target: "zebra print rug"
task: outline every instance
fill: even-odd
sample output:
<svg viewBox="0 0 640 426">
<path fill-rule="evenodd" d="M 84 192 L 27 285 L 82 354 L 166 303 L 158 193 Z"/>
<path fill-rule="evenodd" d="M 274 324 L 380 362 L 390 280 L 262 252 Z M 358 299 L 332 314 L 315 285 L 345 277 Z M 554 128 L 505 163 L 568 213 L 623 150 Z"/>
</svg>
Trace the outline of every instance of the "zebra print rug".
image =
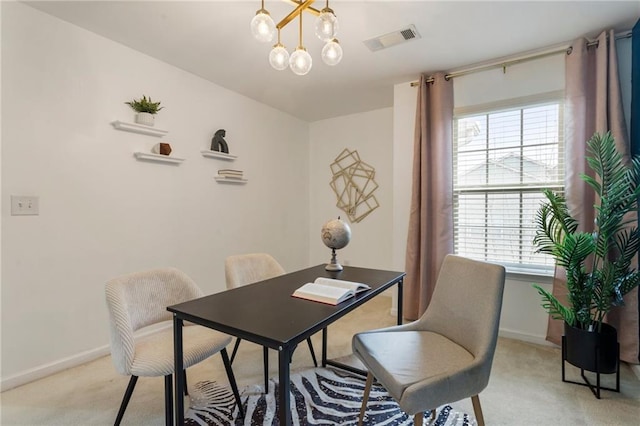
<svg viewBox="0 0 640 426">
<path fill-rule="evenodd" d="M 307 425 L 356 425 L 362 400 L 365 382 L 364 378 L 341 371 L 325 368 L 314 368 L 291 375 L 291 405 L 293 424 L 302 426 Z M 240 419 L 233 395 L 228 387 L 207 381 L 197 383 L 190 392 L 191 404 L 185 416 L 185 425 L 191 426 L 230 425 L 238 426 L 267 425 L 273 426 L 279 425 L 277 404 L 278 396 L 277 382 L 271 379 L 269 383 L 269 393 L 265 395 L 262 386 L 252 386 L 244 389 L 240 394 L 246 414 L 244 419 Z M 380 385 L 374 384 L 371 390 L 365 421 L 366 425 L 408 426 L 413 424 L 413 418 L 400 410 L 397 404 Z M 433 423 L 429 422 L 429 412 L 425 412 L 425 424 L 432 426 L 457 426 L 476 425 L 475 419 L 468 414 L 456 412 L 450 405 L 437 408 L 437 415 Z"/>
</svg>

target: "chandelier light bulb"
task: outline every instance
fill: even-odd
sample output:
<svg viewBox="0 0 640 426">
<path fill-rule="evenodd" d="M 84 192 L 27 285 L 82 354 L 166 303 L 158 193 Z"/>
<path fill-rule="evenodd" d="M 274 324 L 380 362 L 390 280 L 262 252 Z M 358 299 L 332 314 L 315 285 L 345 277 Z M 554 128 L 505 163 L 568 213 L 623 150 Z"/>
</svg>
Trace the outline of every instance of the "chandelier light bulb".
<svg viewBox="0 0 640 426">
<path fill-rule="evenodd" d="M 289 54 L 285 47 L 281 43 L 277 43 L 279 44 L 274 45 L 270 53 L 269 57 L 269 61 L 272 67 L 277 70 L 282 70 L 286 69 L 289 65 Z"/>
<path fill-rule="evenodd" d="M 315 25 L 315 32 L 319 39 L 326 42 L 334 38 L 337 34 L 338 30 L 338 22 L 334 12 L 331 8 L 325 7 L 327 8 L 322 9 L 320 14 L 316 20 Z"/>
<path fill-rule="evenodd" d="M 257 40 L 261 42 L 270 42 L 273 40 L 276 30 L 276 26 L 268 11 L 264 9 L 259 9 L 254 17 L 251 22 L 251 30 L 254 37 Z"/>
<path fill-rule="evenodd" d="M 299 46 L 295 51 L 290 57 L 289 62 L 290 67 L 293 72 L 298 75 L 306 75 L 310 70 L 312 66 L 312 59 L 310 55 L 303 46 Z"/>
<path fill-rule="evenodd" d="M 321 55 L 324 62 L 328 65 L 333 66 L 338 64 L 341 60 L 343 55 L 343 51 L 337 39 L 334 38 L 330 41 L 323 47 Z"/>
</svg>

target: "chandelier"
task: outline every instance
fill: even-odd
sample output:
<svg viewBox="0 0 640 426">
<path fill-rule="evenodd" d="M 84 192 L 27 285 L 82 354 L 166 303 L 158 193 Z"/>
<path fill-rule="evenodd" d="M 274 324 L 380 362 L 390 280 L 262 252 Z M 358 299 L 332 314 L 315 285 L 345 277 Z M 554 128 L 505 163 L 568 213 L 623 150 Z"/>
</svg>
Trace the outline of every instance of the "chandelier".
<svg viewBox="0 0 640 426">
<path fill-rule="evenodd" d="M 277 31 L 278 38 L 269 55 L 269 63 L 277 70 L 283 70 L 289 67 L 296 75 L 306 75 L 312 67 L 312 58 L 303 45 L 302 28 L 302 22 L 303 12 L 307 11 L 317 16 L 315 24 L 315 34 L 326 43 L 322 50 L 321 57 L 325 63 L 332 66 L 338 64 L 342 58 L 343 51 L 336 37 L 338 27 L 338 23 L 335 13 L 329 6 L 329 0 L 325 1 L 327 6 L 320 11 L 309 6 L 316 0 L 287 0 L 297 7 L 285 17 L 276 25 L 268 12 L 264 7 L 264 0 L 261 0 L 261 7 L 251 22 L 251 32 L 258 41 L 267 43 L 272 41 Z M 299 43 L 294 52 L 290 54 L 280 40 L 280 30 L 297 17 L 299 18 Z"/>
</svg>

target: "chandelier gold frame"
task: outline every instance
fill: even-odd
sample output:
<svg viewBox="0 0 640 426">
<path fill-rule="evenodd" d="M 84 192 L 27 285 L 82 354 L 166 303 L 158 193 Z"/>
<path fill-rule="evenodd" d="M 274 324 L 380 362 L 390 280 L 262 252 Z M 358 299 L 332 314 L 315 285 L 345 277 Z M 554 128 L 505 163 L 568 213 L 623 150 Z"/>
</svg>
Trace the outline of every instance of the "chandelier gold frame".
<svg viewBox="0 0 640 426">
<path fill-rule="evenodd" d="M 318 17 L 321 12 L 310 5 L 316 1 L 314 0 L 284 0 L 284 1 L 293 5 L 298 6 L 286 16 L 278 23 L 277 22 L 276 27 L 279 31 L 286 26 L 290 22 L 302 13 L 302 12 L 306 11 Z"/>
</svg>

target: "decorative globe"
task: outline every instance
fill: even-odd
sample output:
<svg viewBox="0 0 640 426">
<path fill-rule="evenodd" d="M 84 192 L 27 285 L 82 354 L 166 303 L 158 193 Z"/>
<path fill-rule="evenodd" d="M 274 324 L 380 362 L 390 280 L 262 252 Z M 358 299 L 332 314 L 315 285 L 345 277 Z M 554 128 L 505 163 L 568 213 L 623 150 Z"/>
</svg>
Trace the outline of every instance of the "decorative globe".
<svg viewBox="0 0 640 426">
<path fill-rule="evenodd" d="M 345 247 L 350 242 L 351 236 L 351 230 L 348 224 L 338 218 L 329 221 L 323 225 L 321 233 L 322 240 L 326 246 L 332 249 L 340 249 Z"/>
</svg>

